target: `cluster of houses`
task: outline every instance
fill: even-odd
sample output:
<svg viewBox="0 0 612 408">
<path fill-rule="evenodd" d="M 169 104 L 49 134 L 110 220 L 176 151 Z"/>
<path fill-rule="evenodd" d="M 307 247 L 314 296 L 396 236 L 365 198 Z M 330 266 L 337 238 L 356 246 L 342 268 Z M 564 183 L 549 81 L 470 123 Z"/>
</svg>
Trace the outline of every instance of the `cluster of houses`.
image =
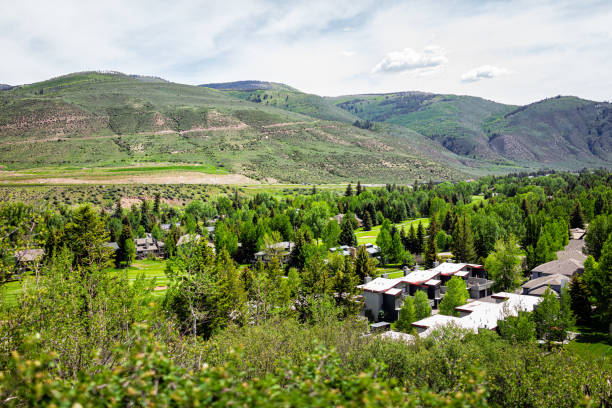
<svg viewBox="0 0 612 408">
<path fill-rule="evenodd" d="M 461 264 L 446 262 L 428 270 L 416 270 L 394 279 L 383 277 L 372 280 L 366 279 L 365 283 L 358 286 L 362 290 L 366 312 L 379 321 L 371 326 L 374 331 L 385 331 L 384 337 L 409 341 L 413 340 L 414 336 L 408 334 L 388 331 L 391 322 L 396 320 L 405 296 L 412 295 L 418 290 L 426 291 L 433 308 L 437 307 L 445 290 L 443 284 L 453 276 L 458 276 L 465 280 L 471 298 L 467 304 L 457 307 L 458 317 L 436 314 L 411 324 L 419 336 L 426 337 L 438 328 L 450 325 L 476 332 L 480 329 L 496 330 L 498 322 L 509 316 L 516 316 L 520 311 L 529 312 L 533 311 L 542 299 L 544 293 L 548 287 L 558 296 L 563 288 L 575 274 L 581 274 L 584 270 L 584 229 L 574 229 L 570 231 L 572 238 L 564 249 L 556 254 L 558 259 L 538 266 L 531 271 L 531 279 L 522 285 L 516 293 L 491 293 L 492 281 L 486 279 L 486 272 L 481 265 Z"/>
<path fill-rule="evenodd" d="M 431 269 L 421 270 L 417 265 L 413 271 L 407 268 L 404 269 L 404 276 L 396 278 L 389 279 L 387 274 L 373 280 L 367 276 L 365 283 L 357 287 L 362 290 L 364 302 L 364 314 L 368 315 L 375 320 L 396 321 L 401 307 L 406 296 L 413 296 L 418 289 L 426 293 L 433 309 L 437 308 L 446 290 L 446 283 L 454 276 L 462 278 L 465 282 L 472 299 L 479 299 L 490 295 L 493 282 L 486 278 L 486 272 L 482 265 L 461 263 L 444 262 Z"/>
</svg>

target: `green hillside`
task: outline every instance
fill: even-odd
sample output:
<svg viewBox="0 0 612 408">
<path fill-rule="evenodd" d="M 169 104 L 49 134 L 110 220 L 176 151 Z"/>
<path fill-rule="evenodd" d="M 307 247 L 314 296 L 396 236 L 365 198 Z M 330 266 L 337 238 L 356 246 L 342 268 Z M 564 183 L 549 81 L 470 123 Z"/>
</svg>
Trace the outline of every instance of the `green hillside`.
<svg viewBox="0 0 612 408">
<path fill-rule="evenodd" d="M 206 84 L 200 86 L 227 91 L 232 96 L 245 100 L 267 106 L 271 106 L 325 120 L 331 120 L 352 123 L 360 118 L 336 106 L 329 100 L 320 96 L 301 92 L 287 85 L 276 83 L 257 81 L 239 81 L 235 82 L 212 84 Z"/>
<path fill-rule="evenodd" d="M 612 104 L 581 100 L 574 97 L 557 97 L 520 107 L 500 104 L 480 98 L 467 96 L 443 95 L 415 92 L 389 94 L 344 96 L 330 99 L 339 107 L 365 120 L 395 124 L 424 135 L 460 156 L 497 163 L 511 162 L 521 166 L 535 166 L 565 169 L 578 169 L 586 167 L 609 166 L 612 155 Z"/>
<path fill-rule="evenodd" d="M 522 161 L 534 161 L 562 168 L 588 167 L 610 163 L 612 159 L 612 104 L 584 100 L 574 97 L 556 97 L 518 108 L 498 118 L 493 118 L 487 124 L 487 132 L 490 136 L 489 146 L 500 154 Z"/>
<path fill-rule="evenodd" d="M 441 163 L 415 149 L 408 134 L 399 138 L 380 129 L 364 130 L 342 121 L 329 121 L 277 108 L 273 104 L 255 103 L 215 89 L 170 83 L 162 80 L 137 78 L 117 73 L 104 74 L 90 72 L 69 75 L 0 92 L 0 164 L 7 170 L 20 170 L 15 181 L 34 178 L 74 176 L 104 178 L 111 174 L 105 169 L 114 167 L 129 168 L 132 173 L 149 162 L 165 172 L 187 171 L 178 165 L 197 165 L 201 172 L 239 174 L 258 180 L 297 182 L 325 182 L 355 180 L 374 182 L 411 182 L 416 180 L 467 178 L 467 168 L 456 159 Z M 321 98 L 315 97 L 347 118 L 353 117 Z M 309 104 L 303 101 L 305 112 Z"/>
<path fill-rule="evenodd" d="M 477 158 L 495 159 L 499 157 L 488 148 L 488 137 L 484 131 L 482 125 L 484 120 L 491 116 L 505 113 L 513 109 L 513 107 L 474 97 L 451 95 L 440 95 L 417 92 L 404 92 L 400 93 L 371 95 L 357 95 L 332 99 L 338 106 L 366 120 L 386 122 L 406 127 L 437 141 L 446 148 L 460 155 Z"/>
</svg>

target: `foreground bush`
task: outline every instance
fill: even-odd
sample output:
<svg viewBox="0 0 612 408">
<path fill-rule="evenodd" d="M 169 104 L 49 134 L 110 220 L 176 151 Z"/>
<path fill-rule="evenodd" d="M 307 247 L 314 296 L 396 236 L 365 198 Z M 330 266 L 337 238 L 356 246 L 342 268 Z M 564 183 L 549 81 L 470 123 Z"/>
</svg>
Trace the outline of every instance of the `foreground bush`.
<svg viewBox="0 0 612 408">
<path fill-rule="evenodd" d="M 487 393 L 478 383 L 482 378 L 464 379 L 462 391 L 447 396 L 433 393 L 425 389 L 408 392 L 394 381 L 382 381 L 377 378 L 381 367 L 372 366 L 366 371 L 359 373 L 346 372 L 337 354 L 319 346 L 300 366 L 285 360 L 276 372 L 245 381 L 234 363 L 242 358 L 236 353 L 226 364 L 213 367 L 207 365 L 196 371 L 187 370 L 177 365 L 168 357 L 166 349 L 151 338 L 144 337 L 136 341 L 125 363 L 113 368 L 107 368 L 94 375 L 84 374 L 73 380 L 63 380 L 53 376 L 54 355 L 48 353 L 35 360 L 27 360 L 14 352 L 9 372 L 0 373 L 0 397 L 6 406 L 54 406 L 58 407 L 165 406 L 187 407 L 204 406 L 218 407 L 235 406 L 265 406 L 308 407 L 319 406 L 372 407 L 392 406 L 413 407 L 421 406 L 486 407 Z"/>
</svg>

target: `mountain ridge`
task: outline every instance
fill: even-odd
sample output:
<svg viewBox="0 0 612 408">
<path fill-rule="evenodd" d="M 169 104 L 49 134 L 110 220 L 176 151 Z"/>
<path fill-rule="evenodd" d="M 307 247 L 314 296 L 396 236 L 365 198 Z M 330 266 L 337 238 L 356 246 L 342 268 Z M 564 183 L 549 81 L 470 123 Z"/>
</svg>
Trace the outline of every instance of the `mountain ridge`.
<svg viewBox="0 0 612 408">
<path fill-rule="evenodd" d="M 50 166 L 122 166 L 152 162 L 196 164 L 257 178 L 297 182 L 334 182 L 358 178 L 373 182 L 457 179 L 487 174 L 546 168 L 572 170 L 588 167 L 609 167 L 612 157 L 612 107 L 606 103 L 583 100 L 575 97 L 554 97 L 525 106 L 507 105 L 468 95 L 437 94 L 417 91 L 325 97 L 305 93 L 284 84 L 262 81 L 240 81 L 196 86 L 173 83 L 160 78 L 111 72 L 90 71 L 70 74 L 37 83 L 19 86 L 0 93 L 0 164 L 14 170 Z"/>
</svg>

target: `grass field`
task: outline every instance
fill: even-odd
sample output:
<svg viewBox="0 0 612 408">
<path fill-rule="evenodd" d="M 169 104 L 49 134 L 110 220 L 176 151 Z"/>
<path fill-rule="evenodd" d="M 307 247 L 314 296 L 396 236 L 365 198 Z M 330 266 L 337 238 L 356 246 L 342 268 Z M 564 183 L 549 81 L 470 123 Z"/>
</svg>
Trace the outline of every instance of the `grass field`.
<svg viewBox="0 0 612 408">
<path fill-rule="evenodd" d="M 377 237 L 380 232 L 380 225 L 374 227 L 369 231 L 365 231 L 361 228 L 357 229 L 355 233 L 359 244 L 360 245 L 367 243 L 375 243 Z M 427 228 L 429 225 L 429 218 L 421 218 L 417 219 L 404 221 L 400 223 L 395 224 L 398 229 L 405 228 L 407 234 L 411 224 L 413 224 L 416 231 L 419 222 L 422 222 L 423 228 Z"/>
<path fill-rule="evenodd" d="M 127 268 L 128 279 L 132 282 L 136 280 L 141 274 L 144 274 L 145 279 L 153 281 L 156 287 L 168 286 L 169 281 L 165 274 L 166 260 L 146 260 L 136 260 L 131 267 Z M 4 296 L 10 305 L 15 305 L 18 297 L 22 292 L 22 281 L 13 281 L 2 285 L 0 295 Z M 165 295 L 165 290 L 157 290 L 152 293 L 156 297 Z M 116 274 L 123 270 L 113 268 L 109 272 Z M 27 284 L 27 280 L 23 283 Z"/>
<path fill-rule="evenodd" d="M 566 348 L 584 358 L 593 358 L 598 359 L 604 357 L 608 359 L 612 358 L 612 338 L 605 331 L 605 327 L 597 327 L 579 326 L 577 330 L 581 333 L 579 337 L 569 343 Z"/>
</svg>

